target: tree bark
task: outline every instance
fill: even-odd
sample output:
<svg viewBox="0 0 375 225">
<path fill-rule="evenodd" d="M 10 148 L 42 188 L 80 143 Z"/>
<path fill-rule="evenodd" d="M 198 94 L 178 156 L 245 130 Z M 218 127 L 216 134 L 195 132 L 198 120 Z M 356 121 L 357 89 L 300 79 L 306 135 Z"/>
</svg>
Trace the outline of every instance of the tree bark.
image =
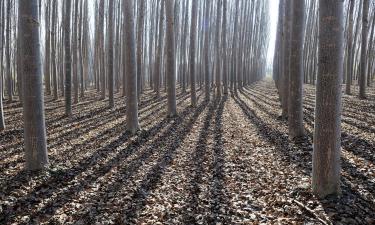
<svg viewBox="0 0 375 225">
<path fill-rule="evenodd" d="M 126 104 L 127 108 L 126 113 L 126 130 L 131 133 L 134 134 L 140 129 L 139 125 L 138 116 L 138 109 L 137 86 L 137 78 L 136 63 L 135 40 L 135 30 L 134 26 L 133 5 L 133 0 L 123 0 L 125 24 L 124 33 L 125 31 L 125 58 L 126 62 L 124 66 L 125 66 L 126 81 Z"/>
<path fill-rule="evenodd" d="M 361 99 L 365 99 L 366 97 L 366 89 L 367 83 L 366 85 L 367 79 L 366 79 L 367 59 L 367 51 L 368 31 L 368 20 L 369 4 L 369 0 L 363 0 L 362 24 L 362 32 L 361 53 L 360 65 L 359 82 L 359 98 Z"/>
<path fill-rule="evenodd" d="M 24 121 L 24 133 L 26 161 L 26 167 L 30 170 L 36 170 L 43 169 L 48 163 L 48 156 L 47 152 L 45 120 L 44 111 L 43 88 L 42 68 L 40 50 L 40 45 L 39 28 L 40 24 L 38 14 L 38 0 L 19 0 L 19 35 L 21 47 L 22 73 L 24 97 L 23 111 Z"/>
<path fill-rule="evenodd" d="M 114 107 L 114 70 L 113 65 L 114 67 L 113 60 L 114 60 L 113 55 L 114 36 L 113 32 L 115 31 L 113 30 L 114 22 L 113 14 L 114 8 L 114 0 L 110 0 L 109 3 L 109 15 L 108 34 L 108 79 L 109 99 L 109 107 L 112 108 Z"/>
<path fill-rule="evenodd" d="M 340 141 L 341 135 L 341 112 L 342 108 L 341 101 L 341 91 L 343 71 L 343 1 L 339 0 L 330 1 L 324 0 L 319 0 L 319 63 L 317 82 L 315 114 L 314 145 L 313 158 L 312 187 L 313 191 L 318 197 L 323 198 L 328 195 L 340 193 L 340 172 L 341 168 L 340 163 L 341 145 Z"/>
<path fill-rule="evenodd" d="M 282 96 L 282 117 L 286 119 L 288 116 L 288 109 L 289 99 L 288 101 L 289 93 L 289 84 L 290 64 L 290 60 L 291 48 L 290 44 L 291 36 L 291 32 L 292 10 L 292 1 L 290 0 L 285 2 L 284 26 L 283 47 L 283 54 L 284 52 L 283 59 L 283 67 L 282 86 L 281 84 L 283 98 Z"/>
<path fill-rule="evenodd" d="M 292 139 L 304 136 L 303 115 L 303 48 L 304 39 L 305 9 L 305 1 L 295 0 L 293 2 L 293 16 L 291 42 L 291 55 L 290 60 L 294 63 L 290 63 L 289 93 L 288 120 L 289 133 L 289 137 Z"/>
<path fill-rule="evenodd" d="M 166 55 L 167 83 L 168 105 L 168 116 L 172 117 L 177 115 L 176 98 L 176 78 L 175 74 L 176 68 L 175 63 L 176 65 L 175 56 L 175 44 L 174 29 L 175 31 L 174 24 L 174 0 L 165 0 L 166 12 L 166 44 L 167 50 Z"/>
<path fill-rule="evenodd" d="M 70 33 L 71 15 L 71 0 L 65 0 L 65 16 L 64 14 L 65 20 L 64 24 L 65 26 L 64 34 L 65 56 L 65 113 L 68 117 L 72 115 L 72 90 L 71 83 L 72 85 L 71 56 Z"/>
<path fill-rule="evenodd" d="M 143 66 L 142 62 L 143 56 L 143 42 L 144 24 L 145 4 L 146 1 L 143 0 L 138 2 L 139 6 L 138 18 L 137 31 L 137 94 L 139 99 L 142 91 L 142 82 Z"/>
<path fill-rule="evenodd" d="M 355 0 L 348 0 L 350 1 L 349 18 L 349 24 L 347 41 L 348 47 L 348 58 L 346 78 L 346 86 L 345 93 L 349 95 L 351 94 L 352 70 L 353 72 L 353 56 L 352 58 L 353 52 L 353 28 L 354 18 L 353 20 L 354 12 Z"/>
<path fill-rule="evenodd" d="M 197 22 L 197 9 L 198 3 L 197 5 L 197 0 L 192 0 L 192 14 L 191 19 L 192 19 L 191 23 L 190 44 L 190 57 L 189 61 L 190 69 L 190 78 L 191 104 L 194 108 L 195 107 L 197 103 L 196 90 L 195 77 L 196 79 L 196 67 L 195 63 L 196 51 L 196 42 Z"/>
</svg>

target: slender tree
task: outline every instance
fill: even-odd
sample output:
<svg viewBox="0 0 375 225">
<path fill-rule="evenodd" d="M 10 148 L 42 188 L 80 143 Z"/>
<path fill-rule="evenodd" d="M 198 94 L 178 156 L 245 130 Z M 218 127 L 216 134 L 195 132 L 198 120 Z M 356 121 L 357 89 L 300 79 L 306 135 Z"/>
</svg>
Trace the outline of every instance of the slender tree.
<svg viewBox="0 0 375 225">
<path fill-rule="evenodd" d="M 4 111 L 3 106 L 3 77 L 2 75 L 3 67 L 2 63 L 0 63 L 0 131 L 3 131 L 5 128 L 5 126 Z M 4 20 L 2 19 L 2 15 L 1 14 L 0 20 L 0 56 L 1 54 L 0 60 L 1 58 L 0 62 L 2 62 L 3 58 L 2 56 L 3 48 L 3 38 L 2 31 Z M 4 2 L 0 2 L 0 15 L 3 11 Z"/>
<path fill-rule="evenodd" d="M 211 1 L 209 0 L 210 1 L 205 1 L 205 19 L 207 26 L 206 30 L 205 28 L 204 39 L 205 37 L 204 44 L 204 51 L 205 57 L 204 55 L 205 61 L 205 86 L 205 97 L 206 101 L 209 101 L 210 97 L 210 74 L 209 70 L 210 58 L 210 54 L 209 47 L 210 49 L 209 42 L 209 36 L 210 38 L 208 26 L 210 19 L 210 15 Z"/>
<path fill-rule="evenodd" d="M 366 91 L 367 81 L 366 76 L 367 70 L 366 72 L 367 66 L 367 52 L 368 32 L 368 20 L 369 4 L 369 0 L 363 0 L 362 22 L 362 32 L 361 53 L 360 63 L 359 84 L 359 98 L 361 99 L 365 99 L 366 97 Z"/>
<path fill-rule="evenodd" d="M 221 18 L 222 14 L 221 13 L 222 4 L 222 0 L 219 0 L 219 2 L 217 6 L 217 10 L 216 27 L 216 50 L 216 52 L 217 50 L 215 59 L 216 61 L 215 69 L 216 93 L 216 97 L 219 99 L 221 96 L 221 63 L 219 57 L 221 52 L 220 49 L 220 34 Z"/>
<path fill-rule="evenodd" d="M 222 32 L 222 42 L 221 40 L 222 46 L 222 55 L 223 73 L 223 80 L 224 92 L 223 90 L 224 95 L 227 95 L 228 93 L 228 83 L 227 64 L 227 41 L 226 37 L 227 19 L 227 0 L 222 0 L 223 2 L 223 13 Z"/>
<path fill-rule="evenodd" d="M 2 80 L 3 80 L 1 76 L 0 77 L 0 131 L 3 131 L 5 128 L 4 109 L 3 111 L 3 84 Z"/>
<path fill-rule="evenodd" d="M 144 55 L 143 50 L 143 41 L 144 27 L 144 23 L 145 5 L 146 1 L 142 0 L 144 1 L 138 1 L 138 10 L 137 39 L 137 88 L 138 98 L 140 98 L 140 96 L 142 89 L 142 76 L 143 72 L 142 67 L 143 69 L 143 64 L 142 60 Z"/>
<path fill-rule="evenodd" d="M 53 86 L 53 92 L 54 100 L 57 100 L 58 98 L 58 86 L 57 73 L 56 56 L 57 58 L 56 51 L 56 41 L 57 21 L 57 4 L 58 6 L 57 0 L 53 0 L 52 3 L 52 23 L 51 42 L 51 57 L 52 65 L 51 69 Z"/>
<path fill-rule="evenodd" d="M 136 63 L 135 40 L 135 29 L 134 25 L 133 4 L 133 0 L 123 0 L 123 8 L 125 23 L 124 22 L 125 42 L 125 58 L 126 62 L 124 66 L 125 66 L 126 81 L 126 103 L 127 107 L 126 118 L 126 130 L 131 133 L 134 134 L 140 129 L 139 125 L 138 116 L 138 109 L 137 86 L 137 78 Z"/>
<path fill-rule="evenodd" d="M 289 88 L 289 96 L 288 117 L 289 137 L 292 139 L 304 136 L 303 115 L 303 51 L 304 35 L 304 31 L 305 5 L 305 1 L 294 0 L 292 8 L 293 8 L 293 14 L 291 42 L 291 56 L 290 60 L 294 63 L 290 63 Z"/>
<path fill-rule="evenodd" d="M 168 104 L 168 116 L 174 116 L 177 114 L 176 103 L 176 78 L 175 74 L 176 68 L 175 50 L 174 23 L 174 0 L 165 0 L 166 14 L 166 48 L 167 46 L 166 58 L 167 82 Z"/>
<path fill-rule="evenodd" d="M 36 170 L 43 169 L 48 163 L 48 157 L 46 143 L 46 131 L 45 124 L 42 75 L 40 47 L 39 27 L 38 4 L 38 0 L 19 0 L 19 31 L 21 57 L 22 72 L 23 96 L 24 133 L 26 160 L 26 165 L 29 170 Z"/>
<path fill-rule="evenodd" d="M 65 5 L 65 9 L 64 22 L 65 28 L 64 32 L 65 58 L 65 109 L 65 113 L 67 116 L 71 116 L 72 112 L 72 78 L 71 47 L 70 41 L 71 19 L 71 0 L 66 0 L 64 1 Z"/>
<path fill-rule="evenodd" d="M 341 90 L 343 71 L 343 39 L 344 35 L 343 28 L 343 1 L 339 0 L 330 1 L 324 0 L 319 0 L 319 62 L 316 95 L 313 161 L 312 184 L 313 191 L 317 196 L 322 198 L 332 194 L 338 194 L 340 191 L 340 172 L 341 168 L 340 163 L 341 141 L 340 143 L 341 133 Z"/>
<path fill-rule="evenodd" d="M 113 28 L 114 24 L 114 18 L 113 14 L 114 8 L 114 0 L 110 0 L 112 1 L 109 1 L 109 14 L 108 35 L 108 45 L 107 43 L 108 49 L 108 79 L 109 99 L 109 105 L 112 109 L 114 106 L 114 62 L 113 64 L 114 56 L 114 52 L 113 48 L 114 42 L 114 32 Z"/>
<path fill-rule="evenodd" d="M 191 104 L 194 108 L 195 107 L 197 103 L 195 77 L 196 79 L 196 67 L 195 63 L 196 51 L 197 21 L 197 17 L 198 5 L 197 0 L 192 0 L 191 26 L 190 35 L 190 55 L 189 59 L 190 71 L 190 78 Z"/>
<path fill-rule="evenodd" d="M 156 97 L 159 98 L 160 96 L 160 81 L 161 77 L 162 57 L 162 53 L 163 35 L 164 13 L 165 8 L 164 4 L 164 0 L 159 0 L 160 6 L 159 17 L 158 26 L 159 24 L 158 33 L 159 33 L 158 38 L 157 50 L 155 60 L 155 64 L 154 75 L 155 73 L 154 82 L 154 88 L 156 93 Z"/>
<path fill-rule="evenodd" d="M 351 57 L 353 54 L 353 27 L 354 21 L 353 16 L 354 18 L 354 12 L 355 0 L 349 0 L 350 5 L 348 6 L 350 7 L 349 12 L 349 23 L 347 41 L 348 48 L 347 59 L 348 57 L 346 72 L 346 86 L 345 93 L 349 95 L 351 94 L 352 73 L 353 69 L 353 57 Z"/>
<path fill-rule="evenodd" d="M 284 12 L 285 19 L 282 21 L 284 22 L 283 49 L 283 63 L 282 88 L 282 115 L 283 119 L 288 117 L 289 95 L 289 87 L 290 65 L 290 60 L 291 48 L 290 44 L 291 38 L 291 33 L 292 13 L 293 15 L 292 8 L 292 1 L 285 1 L 285 9 L 284 7 L 285 13 Z"/>
</svg>

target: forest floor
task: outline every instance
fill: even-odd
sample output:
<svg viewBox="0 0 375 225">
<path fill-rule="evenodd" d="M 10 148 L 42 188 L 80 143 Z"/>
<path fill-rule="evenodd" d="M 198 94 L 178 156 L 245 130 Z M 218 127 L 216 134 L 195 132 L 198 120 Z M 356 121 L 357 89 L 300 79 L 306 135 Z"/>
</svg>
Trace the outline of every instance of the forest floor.
<svg viewBox="0 0 375 225">
<path fill-rule="evenodd" d="M 100 95 L 93 91 L 86 93 L 87 97 L 74 107 L 74 117 L 64 118 L 64 100 L 54 101 L 46 98 L 46 117 L 50 166 L 46 171 L 33 174 L 24 171 L 22 115 L 22 108 L 16 103 L 5 105 L 7 130 L 0 135 L 0 224 L 221 224 L 375 224 L 375 95 L 370 96 L 369 100 L 358 100 L 356 96 L 344 96 L 344 104 L 342 140 L 342 197 L 319 200 L 311 194 L 312 134 L 314 106 L 314 86 L 305 85 L 305 122 L 309 140 L 299 144 L 293 144 L 288 141 L 286 122 L 277 119 L 281 112 L 276 91 L 272 82 L 268 80 L 251 85 L 238 93 L 208 103 L 203 101 L 205 95 L 199 90 L 199 105 L 191 109 L 189 93 L 177 95 L 179 116 L 175 118 L 165 118 L 166 97 L 162 96 L 159 100 L 154 99 L 151 90 L 146 92 L 140 104 L 140 122 L 142 129 L 136 136 L 130 136 L 124 132 L 125 122 L 125 108 L 122 96 L 116 95 L 116 109 L 107 109 L 108 101 L 98 101 Z"/>
</svg>

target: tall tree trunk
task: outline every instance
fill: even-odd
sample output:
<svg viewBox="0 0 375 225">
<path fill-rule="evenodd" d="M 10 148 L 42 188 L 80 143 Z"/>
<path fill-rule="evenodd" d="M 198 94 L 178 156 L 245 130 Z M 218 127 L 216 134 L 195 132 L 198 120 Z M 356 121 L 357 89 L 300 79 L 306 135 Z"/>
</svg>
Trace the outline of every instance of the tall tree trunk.
<svg viewBox="0 0 375 225">
<path fill-rule="evenodd" d="M 159 0 L 160 4 L 160 9 L 159 14 L 160 12 L 159 23 L 159 29 L 158 33 L 159 33 L 156 57 L 155 58 L 155 69 L 154 73 L 155 75 L 154 84 L 154 88 L 156 93 L 156 97 L 159 98 L 160 96 L 160 85 L 162 62 L 162 52 L 163 36 L 164 10 L 164 0 Z"/>
<path fill-rule="evenodd" d="M 56 56 L 57 58 L 56 51 L 56 41 L 57 21 L 57 4 L 58 6 L 57 0 L 53 0 L 52 5 L 52 29 L 51 38 L 52 42 L 51 47 L 51 52 L 52 56 L 51 58 L 52 62 L 52 66 L 51 70 L 52 74 L 53 90 L 54 101 L 58 99 L 58 88 L 57 73 Z"/>
<path fill-rule="evenodd" d="M 289 99 L 288 101 L 289 93 L 289 85 L 290 63 L 290 59 L 291 47 L 290 45 L 291 35 L 292 11 L 292 1 L 286 1 L 285 4 L 284 24 L 283 47 L 283 54 L 284 52 L 283 59 L 283 64 L 282 88 L 282 117 L 287 119 L 288 115 L 288 111 Z"/>
<path fill-rule="evenodd" d="M 168 104 L 168 116 L 174 116 L 177 114 L 176 99 L 176 78 L 175 73 L 176 67 L 175 51 L 174 22 L 174 0 L 164 0 L 166 9 L 166 46 L 167 50 L 166 55 L 167 84 Z"/>
<path fill-rule="evenodd" d="M 99 52 L 98 62 L 100 69 L 99 68 L 100 83 L 101 97 L 99 99 L 104 100 L 106 96 L 106 83 L 105 56 L 105 42 L 104 27 L 105 7 L 104 0 L 100 0 L 99 13 L 100 20 L 99 25 L 99 41 L 100 45 L 99 49 L 100 53 Z"/>
<path fill-rule="evenodd" d="M 146 1 L 140 1 L 136 4 L 139 4 L 138 18 L 137 31 L 137 93 L 139 99 L 142 91 L 141 80 L 143 72 L 142 57 L 143 59 L 143 42 L 144 24 L 145 4 Z"/>
<path fill-rule="evenodd" d="M 78 75 L 79 71 L 78 66 L 79 56 L 78 37 L 78 31 L 79 5 L 79 1 L 81 0 L 74 0 L 74 16 L 73 33 L 72 37 L 73 49 L 73 77 L 74 97 L 74 103 L 77 104 L 79 99 L 79 82 Z"/>
<path fill-rule="evenodd" d="M 220 48 L 220 32 L 221 18 L 221 14 L 222 0 L 219 0 L 219 4 L 217 6 L 217 10 L 216 29 L 216 53 L 215 60 L 216 60 L 215 64 L 216 70 L 215 69 L 216 83 L 216 97 L 218 100 L 221 96 L 221 68 L 220 57 L 221 53 Z"/>
<path fill-rule="evenodd" d="M 6 65 L 7 83 L 7 90 L 8 102 L 13 102 L 13 90 L 12 86 L 13 84 L 11 70 L 11 55 L 10 51 L 11 45 L 11 38 L 10 40 L 11 34 L 11 7 L 13 3 L 13 0 L 8 0 L 7 3 L 7 23 L 6 36 L 7 44 L 5 49 L 6 53 L 5 52 L 6 58 Z"/>
<path fill-rule="evenodd" d="M 303 50 L 304 37 L 305 11 L 305 1 L 295 0 L 293 2 L 293 16 L 291 42 L 291 59 L 290 68 L 289 91 L 288 121 L 289 133 L 289 137 L 292 139 L 304 136 L 303 115 Z"/>
<path fill-rule="evenodd" d="M 46 15 L 45 24 L 45 63 L 44 61 L 45 67 L 44 73 L 45 81 L 45 88 L 47 95 L 51 95 L 51 70 L 50 66 L 51 66 L 50 62 L 51 56 L 51 33 L 50 29 L 51 29 L 50 17 L 51 5 L 49 1 L 46 4 L 46 8 L 45 17 Z"/>
<path fill-rule="evenodd" d="M 137 86 L 137 78 L 136 63 L 135 40 L 135 30 L 134 26 L 133 5 L 133 0 L 123 0 L 125 24 L 124 33 L 125 31 L 125 58 L 126 62 L 124 66 L 125 66 L 126 81 L 126 104 L 127 108 L 126 113 L 126 130 L 131 133 L 134 134 L 140 129 L 139 125 L 138 116 L 138 109 Z"/>
<path fill-rule="evenodd" d="M 47 150 L 45 120 L 44 111 L 43 88 L 40 48 L 39 26 L 38 7 L 38 0 L 19 0 L 19 35 L 21 46 L 22 64 L 23 91 L 24 102 L 23 106 L 24 124 L 24 133 L 26 161 L 26 167 L 30 170 L 36 170 L 43 169 L 48 163 L 48 157 Z"/>
<path fill-rule="evenodd" d="M 72 82 L 72 73 L 71 52 L 70 38 L 71 18 L 71 0 L 65 0 L 65 13 L 64 17 L 65 19 L 64 23 L 65 27 L 64 34 L 65 56 L 65 113 L 68 117 L 72 115 L 72 86 L 71 88 Z"/>
<path fill-rule="evenodd" d="M 223 81 L 224 91 L 224 95 L 227 95 L 228 93 L 228 82 L 227 63 L 227 45 L 226 41 L 227 41 L 226 37 L 227 21 L 227 0 L 223 0 L 223 13 L 222 32 L 222 53 L 223 72 Z"/>
<path fill-rule="evenodd" d="M 114 60 L 113 56 L 114 34 L 114 28 L 113 30 L 114 22 L 114 18 L 113 14 L 114 8 L 114 1 L 112 0 L 113 1 L 109 1 L 109 14 L 108 35 L 108 78 L 109 98 L 109 104 L 110 108 L 114 108 L 114 70 L 113 65 L 114 67 L 113 60 Z"/>
<path fill-rule="evenodd" d="M 366 79 L 367 59 L 367 51 L 368 31 L 368 24 L 369 0 L 363 0 L 362 24 L 362 32 L 361 53 L 360 65 L 359 82 L 359 98 L 361 99 L 365 99 L 366 97 L 366 84 L 367 80 Z"/>
<path fill-rule="evenodd" d="M 210 35 L 208 26 L 211 26 L 209 25 L 210 17 L 210 13 L 211 1 L 205 1 L 205 20 L 207 24 L 208 24 L 204 34 L 205 38 L 204 43 L 204 51 L 205 57 L 204 55 L 205 61 L 205 73 L 204 71 L 205 79 L 205 100 L 208 101 L 210 100 L 210 73 L 209 75 L 210 55 L 210 48 L 209 43 L 210 45 L 209 39 Z"/>
<path fill-rule="evenodd" d="M 191 98 L 191 104 L 194 108 L 195 107 L 197 103 L 196 90 L 195 77 L 196 79 L 196 67 L 195 63 L 196 49 L 196 42 L 197 22 L 197 9 L 198 3 L 197 5 L 197 0 L 192 0 L 192 15 L 191 19 L 192 19 L 191 23 L 190 44 L 190 57 L 189 61 L 190 69 L 190 78 Z"/>
<path fill-rule="evenodd" d="M 352 58 L 353 52 L 353 30 L 354 18 L 353 20 L 354 14 L 355 0 L 348 0 L 350 1 L 349 18 L 348 37 L 347 36 L 348 52 L 348 58 L 346 78 L 346 86 L 345 93 L 349 95 L 351 94 L 352 70 L 353 72 L 353 56 Z"/>
<path fill-rule="evenodd" d="M 314 139 L 312 183 L 313 192 L 319 197 L 323 198 L 331 194 L 338 194 L 340 191 L 340 157 L 341 145 L 340 141 L 341 135 L 341 112 L 342 108 L 341 101 L 341 90 L 343 71 L 343 1 L 339 0 L 331 1 L 319 0 L 319 63 L 316 94 L 315 122 Z"/>
<path fill-rule="evenodd" d="M 3 81 L 2 74 L 0 74 L 0 132 L 4 130 L 5 130 L 5 122 L 3 106 Z M 1 52 L 1 48 L 0 50 Z"/>
<path fill-rule="evenodd" d="M 0 63 L 0 131 L 3 131 L 5 128 L 4 109 L 3 108 L 3 65 L 4 64 Z M 3 7 L 5 4 L 4 2 L 0 2 L 0 15 L 1 13 L 0 22 L 0 62 L 2 62 L 3 58 L 3 35 L 3 27 L 4 23 Z"/>
</svg>

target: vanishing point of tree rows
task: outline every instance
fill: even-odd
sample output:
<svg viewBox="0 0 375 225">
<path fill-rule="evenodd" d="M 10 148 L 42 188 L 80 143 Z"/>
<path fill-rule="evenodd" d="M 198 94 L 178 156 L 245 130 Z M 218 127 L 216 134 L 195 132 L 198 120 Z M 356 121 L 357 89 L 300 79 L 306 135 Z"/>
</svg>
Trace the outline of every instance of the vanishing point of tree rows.
<svg viewBox="0 0 375 225">
<path fill-rule="evenodd" d="M 267 54 L 269 38 L 269 1 L 225 0 L 150 0 L 144 1 L 124 0 L 5 0 L 0 2 L 0 94 L 5 96 L 4 101 L 10 102 L 19 101 L 23 108 L 24 124 L 24 137 L 26 168 L 30 170 L 39 170 L 48 166 L 48 157 L 44 107 L 44 95 L 50 95 L 55 100 L 64 99 L 66 117 L 72 116 L 72 108 L 88 93 L 88 89 L 95 89 L 102 97 L 97 101 L 109 99 L 109 109 L 115 105 L 114 93 L 121 93 L 126 101 L 126 131 L 134 135 L 141 129 L 138 120 L 138 101 L 146 89 L 152 89 L 157 100 L 163 91 L 167 93 L 167 116 L 172 117 L 178 115 L 176 104 L 176 92 L 190 93 L 192 108 L 197 106 L 197 88 L 204 90 L 206 102 L 231 93 L 235 94 L 244 87 L 264 78 L 267 72 Z M 351 94 L 351 84 L 359 83 L 359 98 L 366 98 L 366 87 L 371 84 L 375 67 L 373 54 L 374 44 L 375 8 L 366 0 L 357 1 L 317 0 L 280 0 L 273 75 L 279 94 L 282 110 L 281 118 L 288 121 L 290 141 L 302 141 L 305 135 L 303 121 L 303 83 L 317 84 L 316 98 L 312 186 L 314 193 L 321 197 L 340 193 L 340 147 L 341 87 L 344 82 L 346 94 Z M 5 130 L 7 122 L 3 112 L 3 98 L 0 96 L 0 131 Z"/>
</svg>

